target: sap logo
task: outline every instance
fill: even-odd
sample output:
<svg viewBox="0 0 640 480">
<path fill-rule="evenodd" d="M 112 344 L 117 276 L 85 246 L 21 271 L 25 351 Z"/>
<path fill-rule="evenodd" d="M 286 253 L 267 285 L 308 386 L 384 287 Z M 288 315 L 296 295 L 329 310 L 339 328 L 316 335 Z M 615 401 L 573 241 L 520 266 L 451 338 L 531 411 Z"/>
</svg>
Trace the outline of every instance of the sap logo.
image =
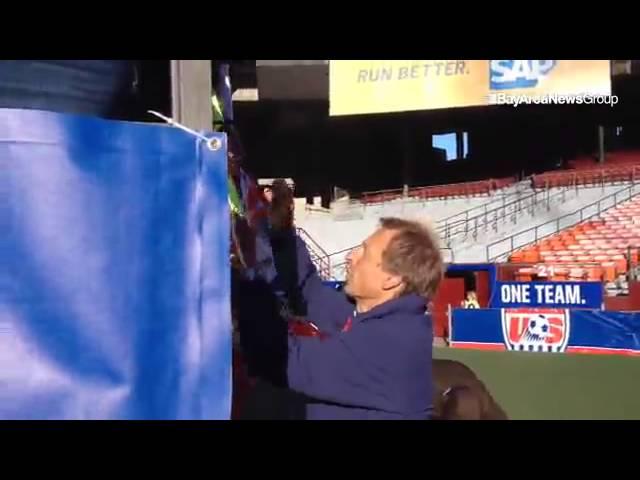
<svg viewBox="0 0 640 480">
<path fill-rule="evenodd" d="M 521 88 L 531 88 L 537 86 L 539 80 L 549 73 L 556 65 L 556 60 L 490 60 L 490 88 L 493 90 L 499 90 Z"/>
<path fill-rule="evenodd" d="M 503 309 L 502 314 L 502 324 L 505 343 L 508 350 L 538 352 L 565 352 L 569 337 L 569 311 L 562 309 Z"/>
</svg>

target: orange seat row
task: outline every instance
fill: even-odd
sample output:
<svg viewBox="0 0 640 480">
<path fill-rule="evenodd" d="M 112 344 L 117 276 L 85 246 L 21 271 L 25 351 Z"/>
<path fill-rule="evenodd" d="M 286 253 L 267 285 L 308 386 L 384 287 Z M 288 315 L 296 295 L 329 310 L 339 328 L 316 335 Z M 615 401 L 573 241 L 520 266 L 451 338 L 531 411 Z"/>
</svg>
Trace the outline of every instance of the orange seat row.
<svg viewBox="0 0 640 480">
<path fill-rule="evenodd" d="M 518 269 L 515 274 L 515 281 L 529 282 L 536 280 L 561 281 L 601 281 L 610 282 L 614 281 L 620 273 L 613 262 L 605 262 L 601 266 L 587 265 L 557 265 L 553 264 L 549 265 L 545 264 L 543 269 L 539 266 L 533 267 L 523 267 Z"/>
<path fill-rule="evenodd" d="M 640 259 L 640 223 L 634 223 L 633 217 L 637 217 L 636 221 L 640 222 L 640 197 L 624 203 L 604 213 L 600 217 L 583 222 L 510 254 L 510 262 L 537 265 L 536 267 L 523 267 L 517 270 L 516 278 L 522 281 L 529 281 L 534 278 L 541 278 L 540 272 L 544 272 L 543 277 L 552 280 L 569 280 L 614 281 L 617 276 L 627 274 L 630 262 L 632 266 L 637 266 Z"/>
</svg>

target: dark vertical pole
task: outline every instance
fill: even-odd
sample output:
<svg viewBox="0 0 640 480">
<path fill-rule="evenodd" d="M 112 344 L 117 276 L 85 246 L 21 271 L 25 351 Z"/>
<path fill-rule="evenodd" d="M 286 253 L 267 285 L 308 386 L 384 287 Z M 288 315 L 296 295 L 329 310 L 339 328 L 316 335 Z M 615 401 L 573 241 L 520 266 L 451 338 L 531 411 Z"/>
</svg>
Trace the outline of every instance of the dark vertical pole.
<svg viewBox="0 0 640 480">
<path fill-rule="evenodd" d="M 464 149 L 463 138 L 464 132 L 462 131 L 456 131 L 456 158 L 461 160 L 464 156 Z"/>
<path fill-rule="evenodd" d="M 408 195 L 409 185 L 411 182 L 411 162 L 413 154 L 413 138 L 411 135 L 412 131 L 408 122 L 402 122 L 401 125 L 402 131 L 400 132 L 401 140 L 403 164 L 403 194 L 405 197 Z"/>
<path fill-rule="evenodd" d="M 600 165 L 604 164 L 605 160 L 605 131 L 604 126 L 600 125 L 599 127 L 598 125 L 598 144 L 599 150 L 598 157 Z"/>
</svg>

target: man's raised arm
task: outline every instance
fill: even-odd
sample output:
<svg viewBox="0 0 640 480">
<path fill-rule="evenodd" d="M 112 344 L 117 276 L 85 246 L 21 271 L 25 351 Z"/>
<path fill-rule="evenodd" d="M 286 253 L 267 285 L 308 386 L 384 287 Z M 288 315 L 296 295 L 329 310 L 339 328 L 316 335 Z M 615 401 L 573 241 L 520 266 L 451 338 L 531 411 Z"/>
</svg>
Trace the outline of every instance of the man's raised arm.
<svg viewBox="0 0 640 480">
<path fill-rule="evenodd" d="M 307 320 L 314 323 L 320 330 L 329 333 L 339 331 L 344 325 L 349 315 L 353 313 L 354 307 L 345 294 L 323 284 L 311 259 L 306 244 L 300 237 L 296 235 L 296 250 L 299 287 L 307 304 Z"/>
</svg>

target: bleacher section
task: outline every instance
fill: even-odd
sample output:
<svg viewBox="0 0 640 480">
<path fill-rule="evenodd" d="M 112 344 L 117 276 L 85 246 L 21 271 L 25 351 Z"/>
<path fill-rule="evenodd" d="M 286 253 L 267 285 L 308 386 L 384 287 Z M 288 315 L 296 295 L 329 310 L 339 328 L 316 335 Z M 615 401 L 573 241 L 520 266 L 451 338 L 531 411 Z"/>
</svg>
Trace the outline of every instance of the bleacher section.
<svg viewBox="0 0 640 480">
<path fill-rule="evenodd" d="M 442 199 L 434 198 L 429 199 L 412 197 L 406 198 L 402 197 L 380 204 L 364 204 L 354 201 L 340 209 L 339 215 L 328 212 L 313 211 L 301 209 L 296 211 L 296 225 L 306 231 L 308 236 L 320 245 L 322 250 L 329 252 L 331 266 L 338 269 L 333 272 L 335 277 L 341 279 L 343 272 L 340 266 L 343 262 L 348 251 L 358 244 L 370 233 L 374 230 L 383 216 L 396 216 L 417 217 L 430 220 L 437 225 L 447 219 L 455 218 L 465 212 L 483 210 L 485 205 L 489 211 L 495 205 L 509 202 L 514 198 L 531 193 L 529 181 L 515 184 L 511 184 L 493 192 L 491 196 L 450 197 Z M 446 261 L 451 258 L 445 253 Z"/>
<path fill-rule="evenodd" d="M 565 186 L 585 186 L 590 185 L 595 186 L 605 184 L 635 182 L 640 180 L 640 165 L 622 165 L 603 168 L 550 172 L 532 176 L 532 184 L 534 188 L 551 188 Z"/>
<path fill-rule="evenodd" d="M 640 164 L 640 151 L 634 150 L 628 150 L 624 151 L 610 152 L 606 154 L 605 167 L 613 166 L 636 165 Z M 594 165 L 595 160 L 593 157 L 585 156 L 579 156 L 569 161 L 568 164 L 569 168 L 576 170 L 587 170 L 595 168 Z"/>
<path fill-rule="evenodd" d="M 594 164 L 594 158 L 586 157 L 580 157 L 569 162 L 569 170 L 554 171 L 532 176 L 532 187 L 537 188 L 550 188 L 564 186 L 599 185 L 626 182 L 635 182 L 640 180 L 640 153 L 634 151 L 609 153 L 605 165 Z"/>
<path fill-rule="evenodd" d="M 409 188 L 406 196 L 413 199 L 425 200 L 430 199 L 459 198 L 478 196 L 486 196 L 516 183 L 516 177 L 510 177 L 499 179 L 490 179 L 486 180 L 453 184 Z M 394 189 L 392 190 L 386 190 L 370 192 L 363 192 L 361 202 L 366 205 L 381 204 L 405 197 L 403 189 Z"/>
<path fill-rule="evenodd" d="M 330 268 L 332 278 L 342 279 L 344 272 L 343 266 L 347 253 L 376 228 L 380 217 L 389 216 L 428 218 L 433 222 L 441 237 L 446 261 L 460 263 L 504 262 L 515 250 L 581 221 L 594 216 L 592 212 L 580 211 L 597 202 L 597 214 L 612 206 L 600 199 L 614 198 L 616 204 L 620 199 L 619 193 L 627 189 L 634 195 L 640 188 L 640 154 L 633 152 L 622 154 L 608 154 L 606 167 L 599 169 L 593 158 L 579 158 L 569 163 L 571 169 L 536 175 L 518 183 L 512 178 L 497 179 L 448 185 L 413 188 L 403 192 L 402 189 L 364 193 L 359 200 L 342 198 L 324 212 L 296 211 L 296 222 L 327 254 L 327 261 L 323 260 L 323 270 Z M 600 278 L 614 281 L 623 269 L 620 248 L 612 246 L 606 255 L 597 250 L 598 260 L 607 263 L 607 268 L 589 268 L 584 253 L 571 258 L 572 263 L 580 255 L 582 264 L 570 270 L 569 255 L 555 256 L 562 258 L 560 270 L 552 269 L 557 278 Z M 524 280 L 539 259 L 532 261 L 530 252 L 520 275 Z M 586 251 L 575 246 L 560 251 L 574 250 L 581 252 Z M 513 261 L 524 261 L 521 254 L 516 253 Z M 612 271 L 612 261 L 617 267 Z"/>
<path fill-rule="evenodd" d="M 457 263 L 470 263 L 502 261 L 506 260 L 506 256 L 516 248 L 532 243 L 546 235 L 551 234 L 568 225 L 578 223 L 581 219 L 576 212 L 604 197 L 612 197 L 620 191 L 629 188 L 619 185 L 608 185 L 601 187 L 559 188 L 551 189 L 539 194 L 514 211 L 500 211 L 489 213 L 487 220 L 482 215 L 477 220 L 478 226 L 476 234 L 475 227 L 476 218 L 469 227 L 469 235 L 451 239 L 451 245 Z M 560 224 L 557 219 L 564 219 Z"/>
<path fill-rule="evenodd" d="M 520 268 L 516 273 L 516 279 L 528 282 L 537 277 L 544 277 L 553 280 L 579 280 L 604 281 L 610 283 L 623 280 L 630 268 L 635 268 L 638 264 L 638 253 L 640 246 L 640 197 L 635 197 L 630 200 L 604 212 L 597 218 L 589 220 L 564 230 L 558 234 L 544 239 L 537 243 L 513 253 L 509 260 L 513 263 L 526 263 L 532 265 Z"/>
</svg>

